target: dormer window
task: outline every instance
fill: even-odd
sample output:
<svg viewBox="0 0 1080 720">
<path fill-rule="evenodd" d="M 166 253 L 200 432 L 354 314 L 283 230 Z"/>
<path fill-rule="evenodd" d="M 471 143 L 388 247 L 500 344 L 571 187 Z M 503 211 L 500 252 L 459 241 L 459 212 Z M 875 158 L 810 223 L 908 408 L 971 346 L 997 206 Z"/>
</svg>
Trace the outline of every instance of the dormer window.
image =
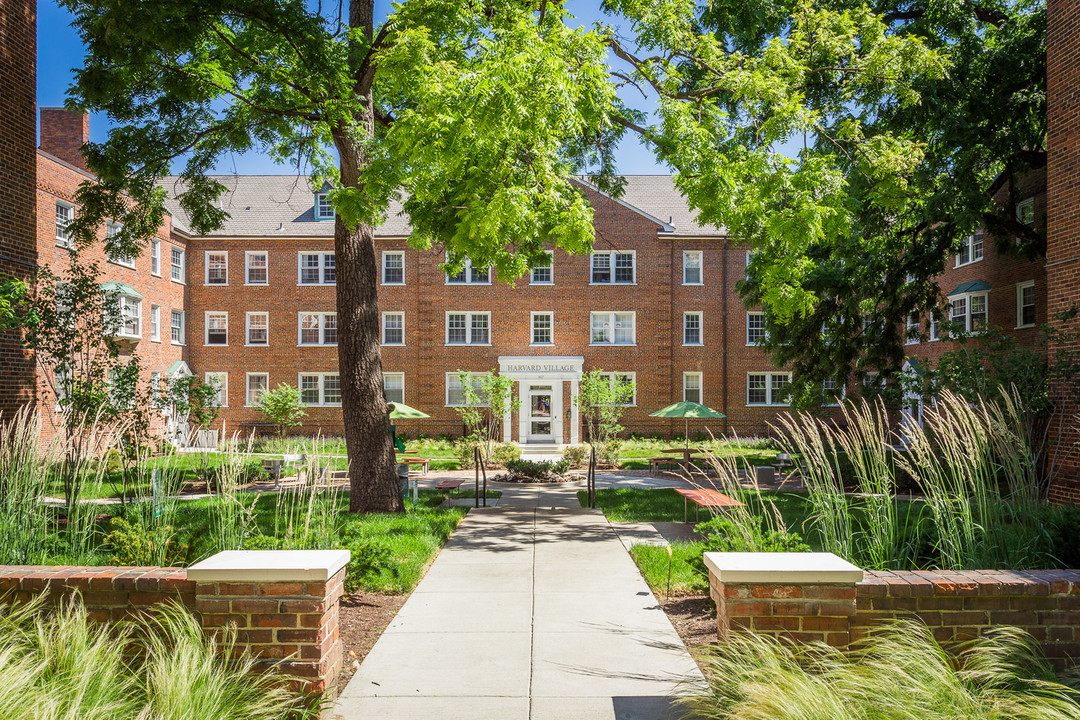
<svg viewBox="0 0 1080 720">
<path fill-rule="evenodd" d="M 327 192 L 319 192 L 315 194 L 314 215 L 316 220 L 332 220 L 335 216 L 335 211 Z"/>
</svg>

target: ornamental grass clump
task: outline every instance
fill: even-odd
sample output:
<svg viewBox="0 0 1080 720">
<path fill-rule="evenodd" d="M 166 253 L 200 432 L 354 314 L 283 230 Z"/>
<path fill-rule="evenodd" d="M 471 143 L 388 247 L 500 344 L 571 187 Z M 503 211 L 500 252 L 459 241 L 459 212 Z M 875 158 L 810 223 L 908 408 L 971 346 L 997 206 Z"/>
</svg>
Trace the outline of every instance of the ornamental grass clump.
<svg viewBox="0 0 1080 720">
<path fill-rule="evenodd" d="M 898 621 L 881 627 L 847 653 L 824 645 L 806 645 L 754 634 L 734 634 L 719 645 L 706 648 L 701 654 L 707 684 L 694 686 L 680 703 L 687 717 L 709 720 L 982 720 L 1074 720 L 1080 716 L 1080 694 L 1059 682 L 1031 636 L 1016 628 L 1001 628 L 948 653 L 922 624 L 912 621 Z"/>
</svg>

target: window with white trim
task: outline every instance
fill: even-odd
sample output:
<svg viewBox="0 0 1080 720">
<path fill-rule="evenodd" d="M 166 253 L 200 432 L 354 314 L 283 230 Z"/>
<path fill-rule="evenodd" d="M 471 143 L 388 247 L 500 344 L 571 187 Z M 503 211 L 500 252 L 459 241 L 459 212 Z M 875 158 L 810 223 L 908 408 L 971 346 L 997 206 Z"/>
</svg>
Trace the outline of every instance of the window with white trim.
<svg viewBox="0 0 1080 720">
<path fill-rule="evenodd" d="M 185 345 L 185 311 L 172 309 L 170 315 L 170 329 L 171 343 L 177 345 Z"/>
<path fill-rule="evenodd" d="M 791 373 L 748 373 L 747 378 L 747 405 L 768 405 L 783 406 L 788 405 L 789 388 L 791 380 Z"/>
<path fill-rule="evenodd" d="M 335 216 L 335 210 L 327 192 L 317 192 L 314 197 L 314 216 L 316 220 L 332 220 Z"/>
<path fill-rule="evenodd" d="M 299 252 L 298 257 L 298 285 L 336 285 L 336 257 L 334 252 Z"/>
<path fill-rule="evenodd" d="M 161 242 L 158 238 L 151 241 L 150 253 L 151 269 L 151 274 L 158 277 L 161 277 Z"/>
<path fill-rule="evenodd" d="M 337 312 L 302 312 L 298 314 L 299 334 L 298 345 L 337 345 Z"/>
<path fill-rule="evenodd" d="M 382 345 L 405 345 L 404 332 L 405 314 L 402 312 L 384 312 L 382 318 Z"/>
<path fill-rule="evenodd" d="M 590 345 L 636 345 L 636 312 L 591 312 L 591 320 Z"/>
<path fill-rule="evenodd" d="M 257 406 L 262 402 L 263 397 L 269 388 L 268 373 L 246 373 L 246 405 L 250 407 Z"/>
<path fill-rule="evenodd" d="M 117 335 L 130 338 L 141 338 L 141 299 L 137 297 L 128 295 L 118 295 L 120 318 L 120 325 Z"/>
<path fill-rule="evenodd" d="M 456 274 L 446 276 L 446 284 L 490 284 L 491 280 L 491 267 L 474 267 L 471 260 L 466 259 L 463 264 L 462 269 Z"/>
<path fill-rule="evenodd" d="M 404 259 L 405 253 L 402 251 L 384 251 L 382 254 L 382 285 L 405 285 L 404 264 Z"/>
<path fill-rule="evenodd" d="M 634 284 L 636 280 L 636 253 L 632 251 L 607 251 L 593 253 L 591 257 L 591 284 Z"/>
<path fill-rule="evenodd" d="M 205 251 L 205 276 L 204 283 L 207 285 L 228 285 L 228 253 L 225 251 Z"/>
<path fill-rule="evenodd" d="M 702 403 L 702 372 L 683 372 L 683 402 Z"/>
<path fill-rule="evenodd" d="M 160 342 L 160 306 L 153 304 L 151 305 L 150 320 L 150 328 L 151 340 L 155 342 Z"/>
<path fill-rule="evenodd" d="M 228 313 L 219 311 L 207 311 L 205 314 L 205 345 L 211 345 L 224 346 L 228 345 Z"/>
<path fill-rule="evenodd" d="M 1016 284 L 1017 321 L 1016 328 L 1033 327 L 1036 322 L 1036 304 L 1035 285 L 1034 281 L 1027 281 Z"/>
<path fill-rule="evenodd" d="M 204 374 L 204 382 L 209 386 L 215 388 L 216 392 L 215 396 L 211 399 L 211 403 L 219 407 L 228 407 L 228 372 L 208 372 Z"/>
<path fill-rule="evenodd" d="M 546 265 L 539 265 L 532 268 L 530 274 L 530 284 L 539 285 L 553 285 L 553 251 L 546 251 L 548 261 Z"/>
<path fill-rule="evenodd" d="M 627 407 L 636 406 L 636 372 L 604 372 L 599 374 L 600 377 L 608 379 L 611 384 L 620 383 L 624 385 L 629 385 L 634 389 L 626 402 L 618 405 L 622 407 Z"/>
<path fill-rule="evenodd" d="M 907 319 L 905 331 L 905 344 L 919 344 L 920 340 L 920 315 L 918 311 L 911 312 Z"/>
<path fill-rule="evenodd" d="M 549 312 L 531 312 L 531 331 L 532 345 L 549 345 L 553 344 L 553 313 Z"/>
<path fill-rule="evenodd" d="M 447 345 L 490 345 L 490 312 L 472 312 L 468 313 L 456 312 L 447 312 L 446 317 L 446 337 L 445 341 Z"/>
<path fill-rule="evenodd" d="M 466 405 L 464 390 L 459 372 L 446 372 L 446 406 L 451 407 L 458 407 Z M 469 377 L 474 391 L 481 399 L 480 406 L 487 406 L 483 401 L 482 382 L 486 373 L 469 373 Z"/>
<path fill-rule="evenodd" d="M 933 342 L 940 340 L 940 321 L 936 311 L 931 311 L 929 325 L 929 341 Z"/>
<path fill-rule="evenodd" d="M 185 250 L 173 247 L 171 249 L 170 258 L 171 262 L 170 275 L 171 280 L 184 284 L 186 275 L 185 264 Z"/>
<path fill-rule="evenodd" d="M 755 345 L 763 343 L 767 338 L 764 313 L 759 311 L 747 312 L 746 326 L 747 330 L 747 345 Z"/>
<path fill-rule="evenodd" d="M 57 201 L 55 206 L 56 222 L 55 235 L 56 233 L 56 245 L 67 248 L 71 246 L 71 234 L 69 226 L 74 218 L 74 206 L 68 203 Z"/>
<path fill-rule="evenodd" d="M 703 284 L 703 251 L 696 250 L 690 251 L 683 251 L 683 285 L 699 285 Z"/>
<path fill-rule="evenodd" d="M 693 312 L 684 312 L 683 325 L 683 345 L 703 345 L 703 333 L 702 329 L 703 319 L 703 312 L 695 311 Z"/>
<path fill-rule="evenodd" d="M 385 399 L 388 403 L 404 403 L 404 384 L 405 374 L 402 372 L 383 372 L 384 395 Z"/>
<path fill-rule="evenodd" d="M 268 253 L 265 251 L 245 251 L 245 283 L 248 285 L 268 285 Z"/>
<path fill-rule="evenodd" d="M 341 386 L 339 373 L 304 373 L 299 375 L 298 385 L 302 403 L 311 406 L 337 406 L 341 404 Z"/>
<path fill-rule="evenodd" d="M 264 346 L 268 345 L 268 333 L 269 329 L 268 312 L 246 312 L 246 344 L 254 346 Z"/>
<path fill-rule="evenodd" d="M 984 239 L 982 230 L 978 230 L 973 233 L 964 236 L 960 250 L 957 254 L 955 266 L 958 267 L 976 262 L 983 259 L 984 251 Z"/>
<path fill-rule="evenodd" d="M 153 408 L 161 408 L 163 405 L 163 390 L 161 380 L 161 371 L 151 371 L 150 376 L 150 406 Z"/>
<path fill-rule="evenodd" d="M 985 327 L 987 320 L 987 293 L 973 293 L 953 297 L 950 308 L 950 321 L 961 330 L 968 333 L 976 332 Z"/>
<path fill-rule="evenodd" d="M 846 388 L 840 386 L 837 380 L 833 378 L 823 380 L 822 391 L 822 402 L 823 406 L 839 406 L 846 395 Z"/>
<path fill-rule="evenodd" d="M 1030 227 L 1035 227 L 1035 217 L 1034 198 L 1028 198 L 1016 204 L 1016 217 L 1019 222 Z"/>
<path fill-rule="evenodd" d="M 106 258 L 109 263 L 116 264 L 131 269 L 136 269 L 135 256 L 122 255 L 115 249 L 108 249 L 108 242 L 121 232 L 122 225 L 111 220 L 106 220 Z"/>
</svg>

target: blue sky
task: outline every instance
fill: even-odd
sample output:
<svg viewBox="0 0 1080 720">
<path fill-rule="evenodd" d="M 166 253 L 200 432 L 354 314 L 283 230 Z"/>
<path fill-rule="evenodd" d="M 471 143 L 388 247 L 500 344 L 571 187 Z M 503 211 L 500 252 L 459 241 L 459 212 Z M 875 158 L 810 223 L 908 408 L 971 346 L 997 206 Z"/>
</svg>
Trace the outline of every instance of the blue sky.
<svg viewBox="0 0 1080 720">
<path fill-rule="evenodd" d="M 37 89 L 39 106 L 58 106 L 64 103 L 67 91 L 73 79 L 73 68 L 82 66 L 85 50 L 77 33 L 71 26 L 71 14 L 66 10 L 58 6 L 55 0 L 38 0 L 38 56 Z M 618 149 L 619 171 L 627 174 L 666 173 L 667 169 L 655 161 L 650 151 L 641 144 L 635 136 L 627 136 Z M 214 171 L 221 173 L 262 174 L 289 173 L 289 167 L 274 164 L 269 158 L 256 153 L 225 157 Z M 600 12 L 598 0 L 573 0 L 567 4 L 577 16 L 577 21 L 590 26 L 597 21 L 619 24 Z M 91 141 L 101 141 L 106 138 L 109 125 L 107 117 L 93 113 L 90 122 Z M 636 91 L 627 90 L 623 99 L 637 107 L 648 110 L 648 102 L 642 100 Z M 379 0 L 375 6 L 384 15 L 390 11 L 390 2 Z"/>
</svg>

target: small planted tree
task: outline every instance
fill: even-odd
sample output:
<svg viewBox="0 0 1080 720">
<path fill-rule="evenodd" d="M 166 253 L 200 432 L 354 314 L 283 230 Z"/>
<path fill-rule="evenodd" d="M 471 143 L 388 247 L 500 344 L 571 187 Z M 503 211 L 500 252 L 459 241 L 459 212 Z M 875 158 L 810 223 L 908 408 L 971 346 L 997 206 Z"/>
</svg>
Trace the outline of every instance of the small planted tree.
<svg viewBox="0 0 1080 720">
<path fill-rule="evenodd" d="M 478 445 L 482 448 L 486 457 L 492 457 L 500 443 L 501 427 L 505 413 L 514 412 L 520 408 L 521 400 L 513 395 L 513 379 L 493 372 L 478 374 L 463 371 L 459 371 L 459 377 L 462 387 L 464 405 L 456 408 L 466 428 L 466 442 L 473 446 Z"/>
<path fill-rule="evenodd" d="M 276 426 L 279 436 L 284 438 L 289 430 L 302 424 L 302 420 L 307 414 L 302 403 L 299 388 L 283 383 L 274 388 L 266 391 L 258 407 L 259 411 L 271 422 Z"/>
<path fill-rule="evenodd" d="M 598 369 L 583 374 L 579 387 L 579 393 L 573 400 L 578 406 L 585 425 L 586 438 L 596 451 L 599 461 L 612 465 L 616 460 L 619 443 L 618 436 L 624 429 L 621 423 L 621 418 L 626 406 L 630 404 L 636 393 L 635 381 L 629 376 L 606 373 Z"/>
<path fill-rule="evenodd" d="M 220 415 L 220 405 L 217 398 L 222 388 L 213 381 L 207 382 L 193 375 L 173 377 L 161 391 L 161 398 L 155 400 L 171 408 L 177 423 L 186 423 L 192 435 L 200 431 L 208 430 Z"/>
</svg>

